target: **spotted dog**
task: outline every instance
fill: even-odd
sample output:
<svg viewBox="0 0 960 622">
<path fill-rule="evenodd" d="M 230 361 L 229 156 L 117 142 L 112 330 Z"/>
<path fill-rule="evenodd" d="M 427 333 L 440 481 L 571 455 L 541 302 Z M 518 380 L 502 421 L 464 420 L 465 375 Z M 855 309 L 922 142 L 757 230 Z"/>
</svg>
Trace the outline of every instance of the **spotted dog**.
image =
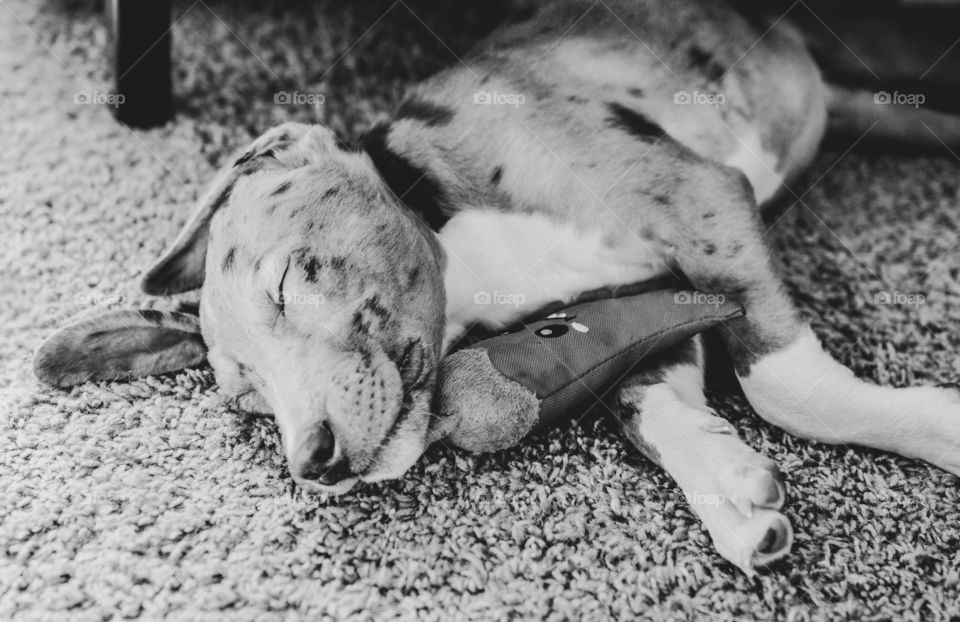
<svg viewBox="0 0 960 622">
<path fill-rule="evenodd" d="M 170 249 L 148 272 L 142 286 L 148 294 L 167 295 L 202 288 L 198 322 L 184 315 L 119 311 L 65 328 L 42 347 L 35 364 L 40 377 L 55 384 L 168 371 L 209 359 L 221 390 L 240 408 L 275 415 L 292 476 L 306 490 L 342 493 L 358 483 L 401 477 L 443 430 L 443 413 L 430 414 L 439 363 L 449 345 L 474 324 L 499 330 L 546 303 L 573 300 L 584 291 L 682 274 L 697 290 L 742 303 L 747 315 L 724 326 L 720 336 L 748 401 L 762 418 L 802 438 L 868 446 L 924 460 L 960 475 L 960 394 L 952 387 L 885 388 L 861 380 L 827 353 L 785 292 L 765 244 L 758 206 L 767 205 L 810 164 L 830 123 L 842 130 L 869 127 L 890 139 L 918 140 L 900 108 L 873 106 L 871 93 L 824 79 L 803 28 L 784 20 L 763 19 L 722 3 L 693 0 L 561 0 L 502 26 L 464 60 L 412 87 L 392 118 L 372 128 L 359 148 L 348 148 L 325 127 L 288 123 L 267 131 L 221 172 Z M 692 504 L 722 555 L 749 574 L 788 553 L 793 538 L 789 521 L 780 511 L 786 494 L 775 464 L 748 447 L 707 404 L 703 392 L 704 345 L 697 338 L 622 383 L 617 421 L 628 439 L 670 474 L 689 497 L 721 500 Z M 960 144 L 956 120 L 933 110 L 909 110 L 949 144 Z M 498 294 L 478 302 L 478 291 Z"/>
</svg>

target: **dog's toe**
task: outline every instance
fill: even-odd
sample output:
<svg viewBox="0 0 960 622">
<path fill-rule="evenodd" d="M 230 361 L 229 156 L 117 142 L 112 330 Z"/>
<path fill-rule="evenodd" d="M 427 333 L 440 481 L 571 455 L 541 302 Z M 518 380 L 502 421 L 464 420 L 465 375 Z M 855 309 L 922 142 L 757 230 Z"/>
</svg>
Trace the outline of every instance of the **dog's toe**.
<svg viewBox="0 0 960 622">
<path fill-rule="evenodd" d="M 764 568 L 788 554 L 792 544 L 793 535 L 792 528 L 788 520 L 782 515 L 776 514 L 770 517 L 769 524 L 761 540 L 756 546 L 753 556 L 753 568 Z"/>
<path fill-rule="evenodd" d="M 786 490 L 782 474 L 773 462 L 761 456 L 756 457 L 760 459 L 756 463 L 746 464 L 737 469 L 729 481 L 721 485 L 728 490 L 728 497 L 741 514 L 748 517 L 752 515 L 754 508 L 778 509 L 782 508 L 786 499 Z"/>
</svg>

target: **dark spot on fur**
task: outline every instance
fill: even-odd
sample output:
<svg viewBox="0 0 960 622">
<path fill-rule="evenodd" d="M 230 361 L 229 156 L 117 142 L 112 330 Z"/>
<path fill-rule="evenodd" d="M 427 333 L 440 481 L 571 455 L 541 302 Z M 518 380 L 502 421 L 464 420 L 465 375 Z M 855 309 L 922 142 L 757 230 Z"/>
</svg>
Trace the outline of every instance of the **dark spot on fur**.
<svg viewBox="0 0 960 622">
<path fill-rule="evenodd" d="M 502 166 L 497 166 L 494 170 L 491 176 L 490 180 L 493 185 L 499 183 L 502 177 L 503 170 Z"/>
<path fill-rule="evenodd" d="M 704 254 L 709 256 L 715 254 L 717 249 L 715 244 L 709 242 L 704 245 L 703 250 Z"/>
<path fill-rule="evenodd" d="M 734 242 L 730 247 L 728 253 L 728 257 L 732 259 L 738 256 L 743 250 L 743 244 L 739 242 Z"/>
<path fill-rule="evenodd" d="M 705 220 L 709 220 L 715 217 L 715 213 L 713 212 L 705 212 L 701 217 Z"/>
<path fill-rule="evenodd" d="M 292 185 L 292 182 L 288 181 L 285 181 L 278 186 L 269 196 L 276 196 L 281 195 L 288 191 Z"/>
<path fill-rule="evenodd" d="M 267 215 L 273 215 L 276 211 L 278 209 L 279 205 L 278 203 L 274 203 L 269 206 L 268 206 L 266 211 Z"/>
<path fill-rule="evenodd" d="M 317 281 L 318 275 L 322 267 L 322 261 L 315 255 L 310 255 L 306 257 L 302 256 L 298 259 L 298 263 L 304 272 L 306 280 L 311 283 L 315 283 Z"/>
<path fill-rule="evenodd" d="M 565 99 L 569 102 L 577 104 L 585 104 L 589 101 L 587 98 L 577 95 L 570 95 Z"/>
<path fill-rule="evenodd" d="M 452 119 L 454 115 L 453 109 L 435 104 L 419 99 L 412 98 L 404 101 L 398 109 L 395 115 L 397 119 L 414 119 L 419 120 L 430 126 L 440 126 L 448 124 Z"/>
<path fill-rule="evenodd" d="M 330 199 L 339 194 L 342 190 L 338 187 L 333 187 L 328 189 L 321 195 L 320 200 L 325 201 Z"/>
<path fill-rule="evenodd" d="M 352 322 L 353 331 L 359 333 L 369 333 L 370 329 L 370 323 L 364 317 L 363 313 L 358 309 L 353 315 Z"/>
<path fill-rule="evenodd" d="M 241 376 L 246 376 L 250 372 L 250 368 L 242 362 L 238 362 L 237 365 L 238 371 Z"/>
<path fill-rule="evenodd" d="M 254 261 L 253 266 L 254 270 L 257 271 L 261 268 L 263 257 L 259 257 Z"/>
<path fill-rule="evenodd" d="M 414 266 L 407 274 L 408 286 L 411 286 L 415 284 L 420 275 L 421 270 L 420 266 Z"/>
<path fill-rule="evenodd" d="M 164 316 L 162 312 L 150 309 L 138 310 L 138 314 L 144 319 L 158 326 L 162 324 Z"/>
<path fill-rule="evenodd" d="M 299 214 L 303 212 L 305 206 L 301 206 L 294 209 L 290 211 L 289 217 L 290 219 L 294 219 L 299 216 Z"/>
<path fill-rule="evenodd" d="M 639 113 L 615 102 L 609 102 L 606 107 L 613 116 L 609 121 L 612 126 L 620 128 L 633 136 L 642 140 L 659 140 L 667 136 L 660 126 Z"/>
<path fill-rule="evenodd" d="M 629 95 L 639 98 L 643 97 L 644 93 L 642 89 L 636 87 L 632 87 L 627 90 Z"/>
<path fill-rule="evenodd" d="M 364 311 L 368 311 L 382 320 L 390 320 L 390 313 L 380 302 L 379 296 L 375 295 L 369 298 L 364 302 L 363 309 Z"/>
<path fill-rule="evenodd" d="M 726 72 L 724 67 L 715 60 L 711 54 L 698 46 L 694 45 L 688 51 L 688 58 L 690 67 L 700 72 L 711 82 L 718 81 Z"/>
<path fill-rule="evenodd" d="M 342 256 L 335 256 L 330 259 L 330 264 L 333 269 L 337 271 L 341 271 L 345 269 L 346 263 L 346 258 Z"/>
<path fill-rule="evenodd" d="M 360 308 L 353 314 L 352 325 L 355 332 L 364 333 L 370 333 L 375 321 L 382 330 L 382 326 L 391 320 L 391 314 L 380 302 L 379 296 L 374 295 L 365 300 Z"/>
<path fill-rule="evenodd" d="M 381 175 L 394 194 L 407 206 L 421 217 L 433 230 L 438 230 L 450 219 L 447 211 L 448 199 L 440 184 L 424 169 L 417 166 L 400 154 L 393 151 L 388 144 L 390 126 L 382 124 L 373 128 L 364 138 L 363 145 Z"/>
<path fill-rule="evenodd" d="M 672 200 L 670 196 L 665 194 L 657 194 L 653 196 L 655 202 L 661 205 L 668 206 L 672 205 Z"/>
<path fill-rule="evenodd" d="M 223 259 L 221 267 L 223 272 L 230 270 L 234 266 L 237 248 L 238 247 L 234 246 L 228 250 Z"/>
</svg>

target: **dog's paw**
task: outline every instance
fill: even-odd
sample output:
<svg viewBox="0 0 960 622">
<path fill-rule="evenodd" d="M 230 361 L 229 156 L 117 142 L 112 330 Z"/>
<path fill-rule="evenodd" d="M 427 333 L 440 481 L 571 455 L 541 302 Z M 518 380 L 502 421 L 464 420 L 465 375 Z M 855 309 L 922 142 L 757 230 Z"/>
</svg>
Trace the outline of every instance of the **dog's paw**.
<svg viewBox="0 0 960 622">
<path fill-rule="evenodd" d="M 792 545 L 793 533 L 789 520 L 778 511 L 786 501 L 786 491 L 782 475 L 774 462 L 754 451 L 741 440 L 728 422 L 712 415 L 690 441 L 695 444 L 698 461 L 695 469 L 687 469 L 684 478 L 677 478 L 688 502 L 707 528 L 718 552 L 749 576 L 787 555 Z"/>
</svg>

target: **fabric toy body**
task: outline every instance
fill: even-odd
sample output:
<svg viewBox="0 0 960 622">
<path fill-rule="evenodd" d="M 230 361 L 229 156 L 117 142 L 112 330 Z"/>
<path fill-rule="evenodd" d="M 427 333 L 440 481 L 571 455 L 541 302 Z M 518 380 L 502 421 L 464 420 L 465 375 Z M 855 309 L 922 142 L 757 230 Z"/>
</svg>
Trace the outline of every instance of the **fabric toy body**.
<svg viewBox="0 0 960 622">
<path fill-rule="evenodd" d="M 523 323 L 514 330 L 473 344 L 448 355 L 441 364 L 439 375 L 438 409 L 441 420 L 433 439 L 445 438 L 463 448 L 473 452 L 495 451 L 512 447 L 532 431 L 545 428 L 568 416 L 584 412 L 599 402 L 627 376 L 655 356 L 709 328 L 744 315 L 742 307 L 701 293 L 671 289 L 582 303 Z"/>
</svg>

